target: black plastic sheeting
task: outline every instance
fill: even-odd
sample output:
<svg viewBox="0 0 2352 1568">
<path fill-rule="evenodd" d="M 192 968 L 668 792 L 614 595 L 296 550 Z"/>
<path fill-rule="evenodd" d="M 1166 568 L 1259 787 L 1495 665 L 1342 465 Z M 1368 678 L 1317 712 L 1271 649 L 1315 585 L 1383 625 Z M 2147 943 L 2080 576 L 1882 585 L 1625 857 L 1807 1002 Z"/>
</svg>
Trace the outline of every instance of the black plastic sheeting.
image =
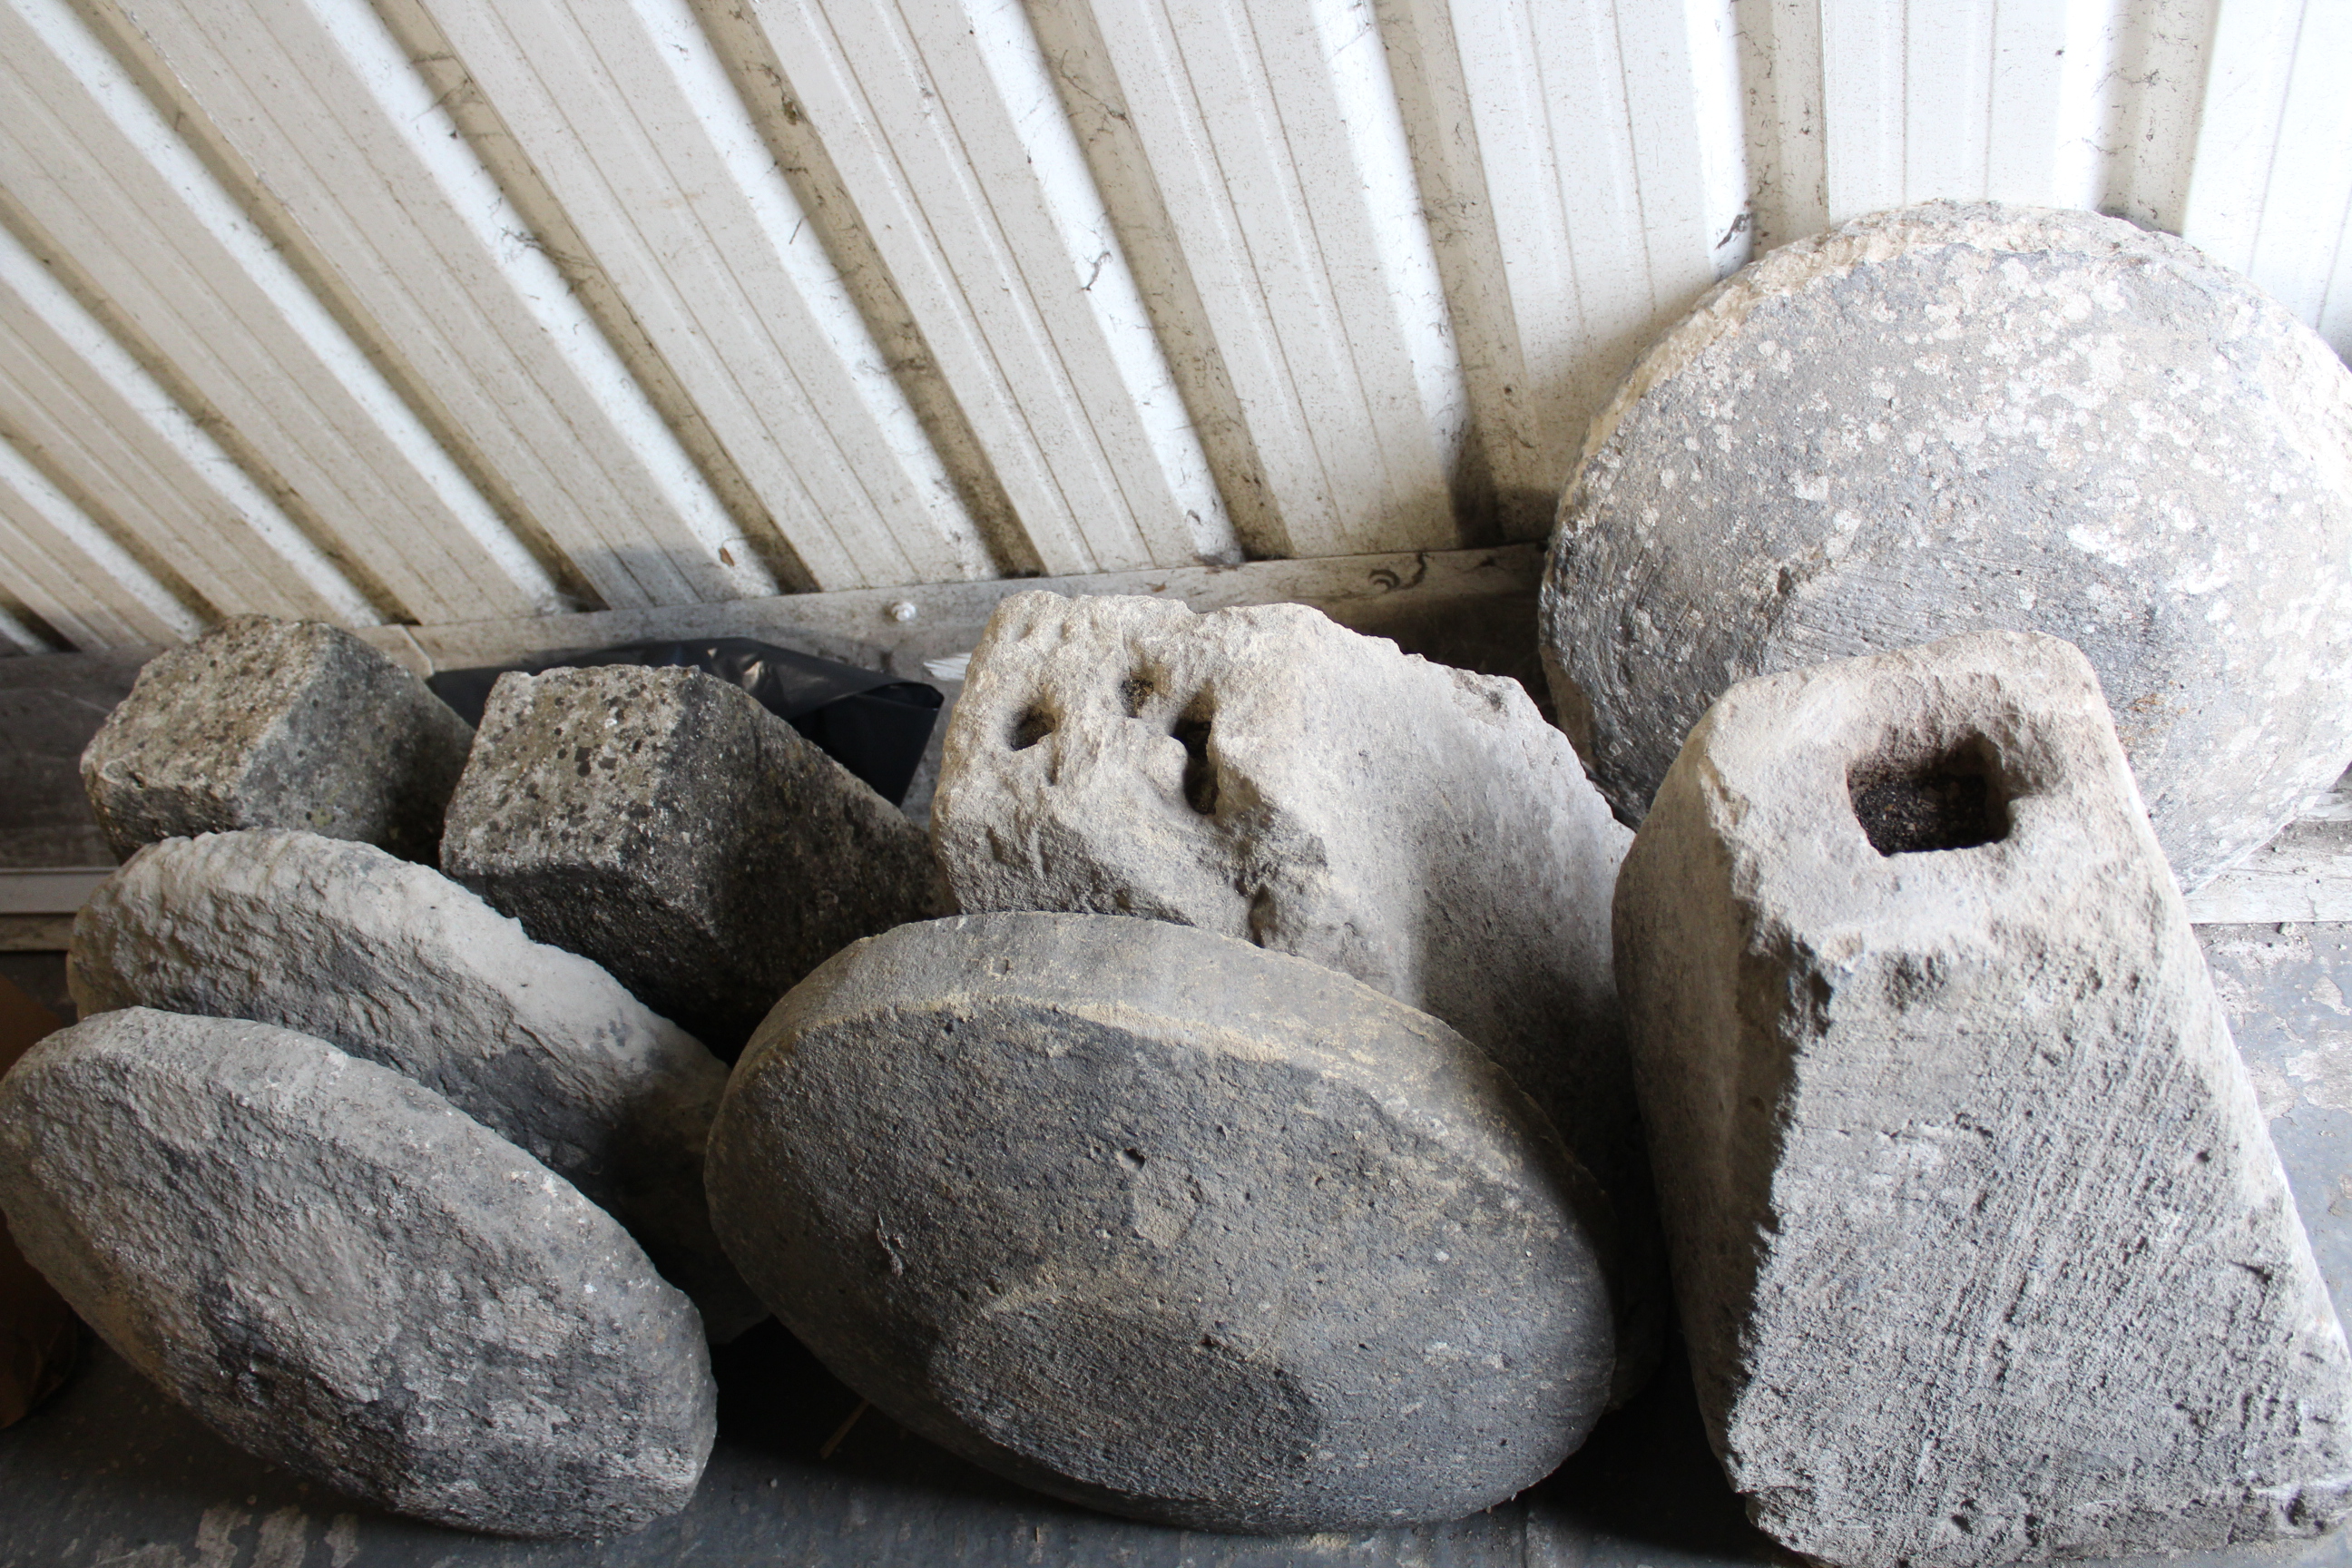
<svg viewBox="0 0 2352 1568">
<path fill-rule="evenodd" d="M 922 758 L 944 698 L 930 687 L 747 638 L 730 637 L 696 641 L 656 641 L 559 654 L 493 668 L 440 671 L 427 679 L 430 689 L 471 724 L 478 725 L 491 689 L 500 674 L 618 665 L 695 668 L 742 689 L 895 805 L 902 803 Z"/>
</svg>

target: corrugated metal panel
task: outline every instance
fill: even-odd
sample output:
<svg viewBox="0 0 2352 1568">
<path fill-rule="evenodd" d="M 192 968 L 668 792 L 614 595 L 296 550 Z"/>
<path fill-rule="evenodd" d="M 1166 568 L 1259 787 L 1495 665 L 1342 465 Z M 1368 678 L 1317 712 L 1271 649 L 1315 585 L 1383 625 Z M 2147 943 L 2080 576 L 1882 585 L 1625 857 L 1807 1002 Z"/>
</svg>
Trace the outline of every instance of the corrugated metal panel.
<svg viewBox="0 0 2352 1568">
<path fill-rule="evenodd" d="M 2087 205 L 2184 233 L 2352 348 L 2352 100 L 2331 78 L 2352 53 L 2352 5 L 2335 0 L 0 0 L 0 647 L 170 641 L 244 608 L 367 623 L 453 623 L 831 589 L 1428 548 L 1541 535 L 1591 413 L 1652 337 L 1749 254 L 1867 211 L 1937 195 Z"/>
</svg>

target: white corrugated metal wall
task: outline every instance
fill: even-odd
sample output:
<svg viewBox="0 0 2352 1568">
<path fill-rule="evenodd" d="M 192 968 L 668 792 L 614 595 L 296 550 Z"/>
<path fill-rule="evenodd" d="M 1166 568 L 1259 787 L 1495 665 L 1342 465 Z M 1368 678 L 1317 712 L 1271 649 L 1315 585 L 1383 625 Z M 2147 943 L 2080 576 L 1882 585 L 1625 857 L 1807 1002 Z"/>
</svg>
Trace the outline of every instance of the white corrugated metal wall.
<svg viewBox="0 0 2352 1568">
<path fill-rule="evenodd" d="M 0 643 L 24 651 L 170 642 L 245 609 L 365 624 L 466 622 L 819 590 L 1487 543 L 1542 534 L 1590 414 L 1650 339 L 1751 253 L 1866 211 L 1938 195 L 2089 206 L 2181 233 L 2269 288 L 2345 352 L 2352 325 L 2352 0 L 0 0 Z"/>
</svg>

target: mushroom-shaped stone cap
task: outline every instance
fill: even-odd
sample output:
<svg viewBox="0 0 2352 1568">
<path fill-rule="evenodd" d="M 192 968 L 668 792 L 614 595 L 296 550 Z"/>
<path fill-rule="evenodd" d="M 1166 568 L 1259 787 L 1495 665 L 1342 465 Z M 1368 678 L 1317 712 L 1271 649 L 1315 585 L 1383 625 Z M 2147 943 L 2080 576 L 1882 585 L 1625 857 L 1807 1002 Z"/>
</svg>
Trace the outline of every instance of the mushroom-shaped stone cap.
<svg viewBox="0 0 2352 1568">
<path fill-rule="evenodd" d="M 904 926 L 841 952 L 778 1004 L 735 1070 L 713 1131 L 707 1175 L 719 1236 L 754 1289 L 836 1373 L 915 1430 L 1015 1480 L 1108 1510 L 1200 1528 L 1265 1531 L 1352 1528 L 1453 1517 L 1508 1499 L 1578 1447 L 1605 1401 L 1613 1361 L 1607 1205 L 1538 1111 L 1479 1050 L 1442 1024 L 1335 972 L 1185 926 L 1103 914 L 992 913 Z"/>
<path fill-rule="evenodd" d="M 1871 216 L 1771 253 L 1725 282 L 1646 354 L 1592 426 L 1579 469 L 1563 495 L 1542 601 L 1546 658 L 1563 720 L 1621 819 L 1638 825 L 1688 731 L 1737 681 L 1984 628 L 2043 632 L 2076 644 L 2095 668 L 2167 858 L 2191 890 L 2284 827 L 2303 797 L 2328 787 L 2352 759 L 2352 371 L 2276 300 L 2179 239 L 2089 213 L 1988 204 L 1933 203 Z"/>
</svg>

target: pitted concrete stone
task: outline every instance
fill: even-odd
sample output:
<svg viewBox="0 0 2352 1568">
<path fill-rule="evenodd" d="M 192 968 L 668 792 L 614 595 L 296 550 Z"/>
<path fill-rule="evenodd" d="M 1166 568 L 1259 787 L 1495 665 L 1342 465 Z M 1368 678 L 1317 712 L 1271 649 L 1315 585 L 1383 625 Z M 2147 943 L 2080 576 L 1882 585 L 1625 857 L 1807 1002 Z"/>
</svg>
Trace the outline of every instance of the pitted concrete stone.
<svg viewBox="0 0 2352 1568">
<path fill-rule="evenodd" d="M 1564 738 L 1542 720 L 1517 683 L 1433 664 L 1337 626 L 1314 609 L 1286 604 L 1197 615 L 1180 604 L 1139 597 L 1066 598 L 1032 592 L 1004 601 L 981 640 L 950 726 L 933 816 L 934 838 L 961 908 L 1132 913 L 1191 925 L 1333 967 L 1442 1019 L 1489 1051 L 1542 1107 L 1611 1194 L 1624 1228 L 1621 1398 L 1654 1366 L 1664 1297 L 1663 1266 L 1610 964 L 1607 908 L 1628 834 L 1612 821 Z"/>
<path fill-rule="evenodd" d="M 290 833 L 256 831 L 163 841 L 142 851 L 95 892 L 77 919 L 68 975 L 81 1016 L 131 1006 L 252 1019 L 300 1030 L 419 1080 L 533 1154 L 626 1224 L 667 1275 L 697 1300 L 713 1339 L 728 1340 L 763 1316 L 711 1235 L 700 1177 L 704 1140 L 725 1081 L 725 1068 L 686 1032 L 646 1009 L 591 961 L 530 941 L 520 926 L 442 875 L 361 844 Z"/>
<path fill-rule="evenodd" d="M 1834 1564 L 1971 1568 L 2029 1558 L 2139 1555 L 2306 1534 L 2334 1525 L 2352 1504 L 2352 1362 L 2286 1184 L 2087 661 L 2057 638 L 1986 632 L 1736 685 L 1692 733 L 1625 861 L 1615 904 L 1618 966 L 1696 1381 L 1716 1452 L 1760 1526 L 1797 1552 Z"/>
<path fill-rule="evenodd" d="M 243 1449 L 395 1511 L 464 1528 L 525 1536 L 609 1536 L 679 1510 L 691 1497 L 715 1438 L 715 1392 L 696 1314 L 616 1223 L 527 1154 L 404 1077 L 274 1026 L 127 1009 L 49 1036 L 0 1081 L 0 1205 L 25 1252 L 115 1350 Z"/>
<path fill-rule="evenodd" d="M 161 838 L 254 827 L 279 827 L 374 843 L 407 859 L 434 860 L 446 803 L 466 763 L 472 731 L 414 675 L 346 631 L 327 625 L 249 615 L 232 618 L 194 643 L 152 659 L 82 754 L 80 773 L 95 815 L 119 858 Z"/>
<path fill-rule="evenodd" d="M 1936 204 L 1877 215 L 1772 253 L 1726 282 L 1646 355 L 1599 419 L 1562 503 L 1543 596 L 1546 651 L 1562 717 L 1622 819 L 1636 825 L 1691 726 L 1727 686 L 1749 676 L 1909 646 L 1972 627 L 2042 631 L 2074 642 L 2094 664 L 2171 868 L 2189 889 L 2275 835 L 2305 795 L 2326 789 L 2352 759 L 2352 374 L 2319 338 L 2254 286 L 2177 239 L 2083 212 Z"/>
<path fill-rule="evenodd" d="M 849 942 L 951 909 L 921 828 L 740 689 L 691 669 L 605 667 L 502 677 L 494 688 L 471 760 L 450 808 L 442 867 L 541 940 L 597 960 L 649 1005 L 730 1057 L 770 1007 L 793 984 Z"/>
<path fill-rule="evenodd" d="M 913 1429 L 1012 1479 L 1095 1507 L 1192 1527 L 1263 1531 L 1345 1529 L 1462 1515 L 1515 1495 L 1574 1449 L 1601 1408 L 1615 1356 L 1604 1269 L 1607 1205 L 1535 1107 L 1485 1055 L 1443 1025 L 1334 972 L 1176 924 L 1110 916 L 999 913 L 910 925 L 850 948 L 803 982 L 769 1016 L 736 1069 L 713 1132 L 709 1168 L 714 1220 L 755 1289 L 836 1373 Z"/>
</svg>

